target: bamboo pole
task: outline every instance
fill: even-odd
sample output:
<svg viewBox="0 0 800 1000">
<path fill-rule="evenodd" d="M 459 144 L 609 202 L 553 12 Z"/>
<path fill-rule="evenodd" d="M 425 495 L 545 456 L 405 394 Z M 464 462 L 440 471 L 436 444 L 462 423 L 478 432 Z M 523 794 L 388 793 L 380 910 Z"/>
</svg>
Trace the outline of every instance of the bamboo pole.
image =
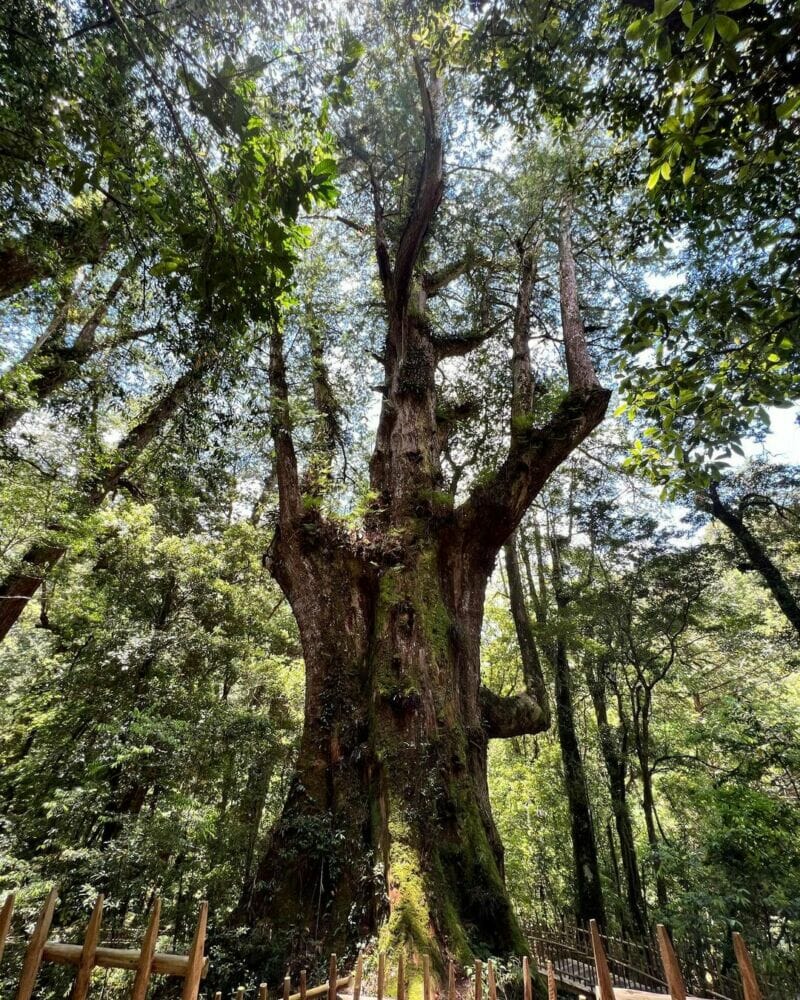
<svg viewBox="0 0 800 1000">
<path fill-rule="evenodd" d="M 13 913 L 15 898 L 14 893 L 8 894 L 0 911 L 0 962 L 2 959 L 6 940 L 11 923 Z"/>
<path fill-rule="evenodd" d="M 660 953 L 670 996 L 674 1000 L 686 1000 L 686 991 L 678 960 L 667 931 L 663 924 L 658 924 L 656 929 Z"/>
<path fill-rule="evenodd" d="M 101 893 L 97 898 L 87 929 L 84 940 L 81 958 L 71 996 L 71 1000 L 85 1000 L 88 993 L 98 945 L 103 909 L 104 897 Z"/>
<path fill-rule="evenodd" d="M 203 974 L 204 964 L 204 952 L 208 912 L 208 903 L 204 900 L 201 904 L 194 936 L 188 957 L 188 961 L 182 993 L 182 1000 L 197 1000 L 200 982 Z"/>
<path fill-rule="evenodd" d="M 336 1000 L 337 986 L 337 957 L 335 953 L 331 953 L 329 961 L 328 990 L 328 1000 Z"/>
<path fill-rule="evenodd" d="M 378 971 L 377 994 L 377 1000 L 384 1000 L 385 976 L 385 953 L 380 951 L 378 959 Z"/>
<path fill-rule="evenodd" d="M 449 963 L 448 976 L 448 1000 L 456 1000 L 455 977 L 455 971 L 452 959 Z"/>
<path fill-rule="evenodd" d="M 475 988 L 474 992 L 475 1000 L 482 1000 L 482 964 L 481 960 L 475 960 L 474 964 L 475 978 Z"/>
<path fill-rule="evenodd" d="M 762 995 L 745 941 L 739 932 L 734 931 L 732 935 L 735 955 L 744 991 L 744 1000 L 762 1000 Z"/>
<path fill-rule="evenodd" d="M 30 1000 L 43 956 L 48 934 L 51 926 L 58 895 L 57 887 L 53 887 L 47 897 L 40 912 L 32 935 L 25 953 L 17 994 L 17 1000 Z"/>
<path fill-rule="evenodd" d="M 615 1000 L 613 986 L 606 955 L 602 940 L 596 920 L 590 919 L 590 931 L 599 991 L 599 1000 Z"/>
<path fill-rule="evenodd" d="M 159 930 L 161 905 L 160 897 L 155 897 L 147 929 L 142 944 L 131 996 L 131 1000 L 145 1000 L 151 974 L 153 970 L 155 952 Z"/>
<path fill-rule="evenodd" d="M 523 982 L 523 994 L 524 1000 L 532 1000 L 532 984 L 530 970 L 530 965 L 528 956 L 523 956 L 522 962 Z"/>
<path fill-rule="evenodd" d="M 548 1000 L 557 1000 L 557 986 L 555 976 L 554 967 L 552 961 L 548 961 L 547 964 L 548 992 Z"/>
<path fill-rule="evenodd" d="M 353 989 L 353 996 L 352 1000 L 360 1000 L 363 972 L 363 954 L 359 952 L 356 963 L 355 974 Z M 305 1000 L 304 983 L 305 972 L 301 973 L 301 999 Z"/>
<path fill-rule="evenodd" d="M 492 960 L 489 960 L 488 965 L 487 978 L 488 996 L 488 1000 L 497 1000 L 496 982 L 494 964 Z"/>
</svg>

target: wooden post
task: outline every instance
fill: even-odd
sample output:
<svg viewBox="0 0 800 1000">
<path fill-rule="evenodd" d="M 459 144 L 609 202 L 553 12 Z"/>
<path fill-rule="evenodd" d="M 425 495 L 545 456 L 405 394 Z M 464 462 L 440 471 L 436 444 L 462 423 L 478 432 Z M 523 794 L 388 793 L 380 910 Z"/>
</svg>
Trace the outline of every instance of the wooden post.
<svg viewBox="0 0 800 1000">
<path fill-rule="evenodd" d="M 384 1000 L 385 976 L 385 953 L 380 951 L 378 959 L 378 971 L 377 994 L 377 1000 Z"/>
<path fill-rule="evenodd" d="M 300 979 L 299 988 L 300 996 L 301 1000 L 306 1000 L 307 984 L 307 971 L 303 968 L 300 973 Z M 263 999 L 266 1000 L 266 997 Z"/>
<path fill-rule="evenodd" d="M 606 955 L 596 920 L 590 919 L 590 931 L 599 990 L 599 1000 L 615 1000 L 613 986 Z"/>
<path fill-rule="evenodd" d="M 0 913 L 0 962 L 2 959 L 5 943 L 11 923 L 14 906 L 15 897 L 12 892 L 6 898 Z"/>
<path fill-rule="evenodd" d="M 244 1000 L 245 988 L 241 986 L 237 988 L 236 995 L 236 1000 Z"/>
<path fill-rule="evenodd" d="M 475 1000 L 482 1000 L 482 964 L 481 960 L 475 960 L 474 966 L 475 976 L 475 990 L 474 992 Z"/>
<path fill-rule="evenodd" d="M 360 1000 L 363 971 L 363 954 L 359 951 L 356 964 L 352 1000 Z M 301 973 L 301 999 L 305 1000 L 305 985 L 304 981 L 305 973 Z"/>
<path fill-rule="evenodd" d="M 548 1000 L 557 1000 L 557 986 L 555 976 L 554 967 L 552 961 L 548 961 L 547 964 L 548 992 Z"/>
<path fill-rule="evenodd" d="M 259 1000 L 268 1000 L 268 988 L 266 983 L 261 983 L 259 987 Z"/>
<path fill-rule="evenodd" d="M 188 957 L 188 962 L 182 994 L 182 1000 L 197 1000 L 200 982 L 202 976 L 204 963 L 204 952 L 208 912 L 208 903 L 204 900 L 201 904 L 194 936 Z"/>
<path fill-rule="evenodd" d="M 285 975 L 283 982 L 283 1000 L 289 1000 L 291 993 L 291 979 L 289 975 Z"/>
<path fill-rule="evenodd" d="M 328 991 L 328 1000 L 336 1000 L 337 984 L 337 961 L 336 954 L 331 954 L 329 962 Z"/>
<path fill-rule="evenodd" d="M 522 962 L 523 978 L 523 994 L 524 1000 L 532 1000 L 532 985 L 529 962 L 529 958 L 527 956 L 523 956 Z"/>
<path fill-rule="evenodd" d="M 497 1000 L 496 982 L 494 964 L 492 960 L 489 960 L 488 965 L 487 981 L 488 989 L 488 1000 Z"/>
<path fill-rule="evenodd" d="M 448 978 L 448 1000 L 456 1000 L 455 979 L 455 971 L 452 959 L 449 963 Z"/>
<path fill-rule="evenodd" d="M 89 989 L 92 971 L 94 967 L 102 917 L 104 898 L 101 893 L 97 898 L 85 935 L 82 953 L 71 996 L 71 1000 L 85 1000 Z"/>
<path fill-rule="evenodd" d="M 733 932 L 733 944 L 744 992 L 744 1000 L 762 1000 L 762 994 L 756 978 L 750 955 L 744 940 L 739 932 Z"/>
<path fill-rule="evenodd" d="M 41 910 L 32 935 L 25 953 L 17 994 L 17 1000 L 30 1000 L 33 990 L 53 917 L 59 891 L 54 887 L 50 892 Z"/>
<path fill-rule="evenodd" d="M 398 955 L 397 989 L 396 994 L 397 1000 L 405 1000 L 405 983 L 404 960 L 404 955 L 402 947 Z"/>
<path fill-rule="evenodd" d="M 220 991 L 216 991 L 214 995 L 214 1000 L 222 1000 L 222 992 Z"/>
<path fill-rule="evenodd" d="M 153 959 L 155 952 L 159 930 L 161 902 L 158 896 L 154 901 L 147 930 L 142 943 L 139 961 L 137 967 L 131 996 L 131 1000 L 145 1000 L 153 965 Z"/>
<path fill-rule="evenodd" d="M 657 924 L 657 935 L 663 968 L 672 1000 L 686 1000 L 686 993 L 682 975 L 676 955 L 667 931 L 663 924 Z"/>
</svg>

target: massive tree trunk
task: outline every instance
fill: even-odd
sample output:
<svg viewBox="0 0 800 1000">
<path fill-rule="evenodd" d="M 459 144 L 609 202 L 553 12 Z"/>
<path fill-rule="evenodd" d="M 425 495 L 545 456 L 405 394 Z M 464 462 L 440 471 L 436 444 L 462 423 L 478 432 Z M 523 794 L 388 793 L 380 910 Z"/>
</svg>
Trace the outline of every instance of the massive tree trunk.
<svg viewBox="0 0 800 1000">
<path fill-rule="evenodd" d="M 552 471 L 603 417 L 609 395 L 580 364 L 564 399 L 544 426 L 533 426 L 528 323 L 536 253 L 520 241 L 520 277 L 514 331 L 512 412 L 524 418 L 512 422 L 507 458 L 459 506 L 446 491 L 441 461 L 445 432 L 437 420 L 436 367 L 443 357 L 467 353 L 478 341 L 435 337 L 426 301 L 464 268 L 450 267 L 436 275 L 419 273 L 419 254 L 443 191 L 443 152 L 440 125 L 441 84 L 414 61 L 423 114 L 425 143 L 416 195 L 404 228 L 392 247 L 386 233 L 380 186 L 369 158 L 364 159 L 373 190 L 375 247 L 386 312 L 383 401 L 370 468 L 374 502 L 359 535 L 322 516 L 316 497 L 323 487 L 298 470 L 281 329 L 274 328 L 271 341 L 270 385 L 280 513 L 268 564 L 293 609 L 301 637 L 306 670 L 304 726 L 295 777 L 269 848 L 241 902 L 237 919 L 258 931 L 247 938 L 259 968 L 281 974 L 286 961 L 306 962 L 331 950 L 345 956 L 367 935 L 378 933 L 382 947 L 428 953 L 441 974 L 446 953 L 466 963 L 475 953 L 518 954 L 527 950 L 504 886 L 502 847 L 490 811 L 487 781 L 487 740 L 542 730 L 547 712 L 526 692 L 503 699 L 480 686 L 480 638 L 485 590 L 499 551 Z M 585 351 L 580 316 L 573 312 L 574 338 L 564 340 L 569 352 Z M 318 351 L 313 360 L 317 388 L 323 375 Z M 318 407 L 327 394 L 316 392 Z"/>
</svg>

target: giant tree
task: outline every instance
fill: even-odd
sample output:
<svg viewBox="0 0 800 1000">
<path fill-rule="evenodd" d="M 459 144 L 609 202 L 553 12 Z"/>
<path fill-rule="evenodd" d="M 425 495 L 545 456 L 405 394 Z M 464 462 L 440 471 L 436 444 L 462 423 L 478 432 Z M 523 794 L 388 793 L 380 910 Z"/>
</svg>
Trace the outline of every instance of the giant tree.
<svg viewBox="0 0 800 1000">
<path fill-rule="evenodd" d="M 473 243 L 457 248 L 458 209 L 447 206 L 456 181 L 445 165 L 445 141 L 455 122 L 447 117 L 445 81 L 422 52 L 400 41 L 385 60 L 379 85 L 367 86 L 363 117 L 341 126 L 349 170 L 370 204 L 371 218 L 343 219 L 349 230 L 371 234 L 383 326 L 378 352 L 380 406 L 369 463 L 367 504 L 357 529 L 341 521 L 313 462 L 300 460 L 312 450 L 299 420 L 290 347 L 299 341 L 277 322 L 271 329 L 270 385 L 279 510 L 268 562 L 297 619 L 306 667 L 305 719 L 295 778 L 266 855 L 243 898 L 239 918 L 262 929 L 249 940 L 260 956 L 270 940 L 273 951 L 310 950 L 316 944 L 343 952 L 364 935 L 379 931 L 382 946 L 431 952 L 437 966 L 446 951 L 465 961 L 477 952 L 520 953 L 525 947 L 504 885 L 502 848 L 490 811 L 487 784 L 487 740 L 540 731 L 546 714 L 528 691 L 501 698 L 480 685 L 480 641 L 485 591 L 498 553 L 549 476 L 603 418 L 610 394 L 599 382 L 587 343 L 573 242 L 575 227 L 568 184 L 552 185 L 546 209 L 517 200 L 505 221 L 504 287 L 515 300 L 500 316 L 479 276 L 492 266 Z M 486 392 L 506 402 L 496 456 L 457 488 L 446 455 L 482 403 L 452 400 L 453 358 L 468 367 L 479 356 Z M 562 325 L 555 354 L 539 318 L 552 274 Z M 469 323 L 457 324 L 440 301 L 456 288 Z M 532 358 L 531 337 L 540 334 L 541 355 Z M 478 181 L 468 187 L 474 210 Z"/>
</svg>

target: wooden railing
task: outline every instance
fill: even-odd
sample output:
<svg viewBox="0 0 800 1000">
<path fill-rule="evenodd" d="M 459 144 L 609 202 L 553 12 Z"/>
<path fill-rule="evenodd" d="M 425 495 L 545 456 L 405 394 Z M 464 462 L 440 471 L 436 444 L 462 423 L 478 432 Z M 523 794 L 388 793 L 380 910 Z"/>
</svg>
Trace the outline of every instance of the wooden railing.
<svg viewBox="0 0 800 1000">
<path fill-rule="evenodd" d="M 196 1000 L 201 980 L 206 974 L 208 962 L 204 955 L 208 910 L 207 903 L 201 903 L 192 944 L 187 955 L 157 952 L 156 948 L 160 918 L 160 901 L 156 899 L 149 916 L 148 926 L 140 947 L 134 950 L 100 945 L 100 937 L 104 900 L 102 894 L 97 898 L 81 944 L 71 944 L 48 940 L 58 898 L 58 890 L 53 887 L 44 903 L 24 951 L 15 1000 L 30 1000 L 43 962 L 76 967 L 70 1000 L 85 1000 L 89 992 L 93 969 L 98 968 L 129 970 L 135 972 L 130 1000 L 144 1000 L 153 974 L 183 978 L 182 1000 Z M 0 961 L 3 955 L 11 927 L 15 898 L 13 893 L 6 898 L 0 914 Z"/>
<path fill-rule="evenodd" d="M 740 978 L 720 974 L 716 968 L 700 970 L 693 967 L 679 971 L 671 940 L 661 924 L 657 929 L 657 948 L 601 934 L 593 921 L 590 930 L 563 924 L 557 927 L 530 925 L 527 930 L 532 949 L 541 969 L 552 963 L 556 978 L 565 987 L 593 993 L 599 982 L 597 959 L 598 947 L 602 952 L 602 959 L 613 988 L 677 997 L 673 989 L 678 974 L 685 991 L 696 997 L 703 997 L 709 1000 L 760 1000 L 761 992 L 754 992 L 756 979 L 747 949 L 740 935 L 734 933 L 733 941 Z M 670 970 L 673 977 L 672 986 L 670 982 Z"/>
</svg>

